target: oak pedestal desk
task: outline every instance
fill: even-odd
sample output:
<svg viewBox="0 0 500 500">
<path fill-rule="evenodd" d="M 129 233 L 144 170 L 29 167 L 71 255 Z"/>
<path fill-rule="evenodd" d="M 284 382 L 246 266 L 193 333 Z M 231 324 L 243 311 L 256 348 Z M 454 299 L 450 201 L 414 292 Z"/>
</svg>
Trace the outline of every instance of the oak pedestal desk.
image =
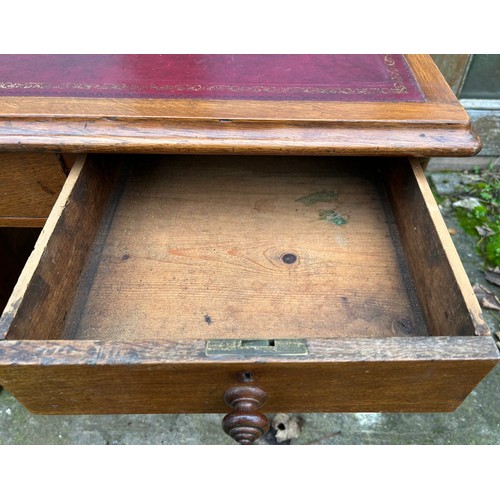
<svg viewBox="0 0 500 500">
<path fill-rule="evenodd" d="M 481 148 L 465 113 L 428 55 L 272 55 L 0 56 L 0 158 L 4 172 L 18 171 L 26 181 L 2 192 L 19 211 L 0 215 L 4 225 L 42 225 L 48 209 L 38 198 L 63 186 L 2 316 L 0 326 L 0 382 L 32 412 L 46 414 L 185 413 L 226 413 L 223 429 L 240 443 L 250 444 L 269 427 L 264 412 L 452 412 L 498 361 L 499 354 L 422 171 L 419 157 L 473 155 Z"/>
</svg>

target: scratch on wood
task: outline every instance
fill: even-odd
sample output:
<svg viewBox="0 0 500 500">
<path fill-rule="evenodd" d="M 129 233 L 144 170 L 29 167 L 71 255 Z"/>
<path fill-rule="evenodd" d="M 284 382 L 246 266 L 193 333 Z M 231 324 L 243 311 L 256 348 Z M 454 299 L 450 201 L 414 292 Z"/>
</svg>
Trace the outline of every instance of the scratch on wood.
<svg viewBox="0 0 500 500">
<path fill-rule="evenodd" d="M 43 191 L 52 196 L 55 196 L 56 194 L 53 190 L 48 187 L 42 182 L 40 180 L 36 180 L 37 184 L 40 186 Z"/>
</svg>

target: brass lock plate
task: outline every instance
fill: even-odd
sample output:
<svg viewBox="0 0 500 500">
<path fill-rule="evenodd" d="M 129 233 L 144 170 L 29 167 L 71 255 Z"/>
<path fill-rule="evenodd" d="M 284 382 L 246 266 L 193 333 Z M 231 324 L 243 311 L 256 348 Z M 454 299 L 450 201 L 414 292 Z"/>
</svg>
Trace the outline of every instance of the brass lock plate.
<svg viewBox="0 0 500 500">
<path fill-rule="evenodd" d="M 215 339 L 206 341 L 206 356 L 234 355 L 253 356 L 303 356 L 308 355 L 307 340 L 299 339 L 277 339 L 273 340 L 251 339 L 244 340 L 240 339 Z"/>
</svg>

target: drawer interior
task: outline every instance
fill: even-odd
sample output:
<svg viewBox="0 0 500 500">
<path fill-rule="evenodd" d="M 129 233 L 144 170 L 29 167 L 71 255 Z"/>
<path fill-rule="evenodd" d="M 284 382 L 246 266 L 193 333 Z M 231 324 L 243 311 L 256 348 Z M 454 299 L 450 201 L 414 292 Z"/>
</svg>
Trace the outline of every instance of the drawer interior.
<svg viewBox="0 0 500 500">
<path fill-rule="evenodd" d="M 405 324 L 410 335 L 426 335 L 426 329 L 405 264 L 405 260 L 384 191 L 373 169 L 347 167 L 342 161 L 331 159 L 252 157 L 156 157 L 137 157 L 124 170 L 118 196 L 106 211 L 86 268 L 79 283 L 73 314 L 63 333 L 66 338 L 98 339 L 226 338 L 375 337 L 399 335 Z"/>
<path fill-rule="evenodd" d="M 409 160 L 329 157 L 181 156 L 90 156 L 82 167 L 75 167 L 63 198 L 38 248 L 16 291 L 23 298 L 12 306 L 16 317 L 10 324 L 7 339 L 136 340 L 329 338 L 373 338 L 439 335 L 475 335 L 477 325 L 463 302 L 460 287 L 455 297 L 456 276 L 442 247 L 432 251 L 433 242 L 440 241 L 426 206 L 419 207 L 421 193 L 411 197 L 399 184 L 416 187 Z M 19 307 L 25 307 L 31 314 L 19 314 Z M 3 322 L 15 315 L 7 310 Z M 436 265 L 440 271 L 424 268 Z"/>
</svg>

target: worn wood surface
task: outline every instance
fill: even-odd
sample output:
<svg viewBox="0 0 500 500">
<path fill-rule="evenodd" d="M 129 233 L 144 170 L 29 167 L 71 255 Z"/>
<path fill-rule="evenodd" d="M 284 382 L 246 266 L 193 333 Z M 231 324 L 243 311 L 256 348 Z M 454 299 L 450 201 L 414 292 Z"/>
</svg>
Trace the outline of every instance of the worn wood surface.
<svg viewBox="0 0 500 500">
<path fill-rule="evenodd" d="M 479 151 L 480 142 L 470 129 L 469 119 L 429 56 L 409 55 L 407 59 L 426 98 L 426 102 L 381 103 L 356 102 L 240 101 L 236 100 L 170 99 L 97 99 L 18 97 L 0 97 L 0 146 L 4 149 L 17 150 L 42 149 L 54 151 L 75 152 L 97 151 L 108 152 L 193 153 L 320 155 L 351 155 L 370 154 L 428 156 L 469 156 Z"/>
<path fill-rule="evenodd" d="M 419 299 L 424 310 L 430 334 L 434 336 L 445 335 L 489 335 L 488 327 L 482 318 L 481 310 L 439 210 L 421 167 L 417 161 L 412 159 L 392 163 L 388 160 L 381 160 L 388 168 L 383 170 L 387 180 L 388 190 L 399 229 Z M 408 160 L 413 168 L 408 168 Z"/>
<path fill-rule="evenodd" d="M 51 119 L 39 120 L 34 124 L 26 122 L 13 128 L 10 120 L 6 123 L 0 120 L 0 147 L 5 150 L 26 151 L 37 149 L 52 151 L 123 153 L 216 154 L 326 155 L 331 156 L 349 155 L 421 156 L 472 156 L 480 150 L 481 144 L 477 136 L 466 127 L 443 124 L 438 126 L 391 124 L 383 120 L 333 124 L 317 123 L 300 123 L 274 124 L 264 121 L 255 123 L 225 119 L 193 122 L 183 121 L 143 119 L 118 121 L 119 126 L 113 121 L 87 120 L 55 121 Z M 343 116 L 350 116 L 350 109 L 342 109 Z M 427 117 L 431 111 L 429 108 L 423 112 Z"/>
<path fill-rule="evenodd" d="M 20 277 L 0 320 L 0 338 L 4 338 L 9 330 L 13 338 L 49 339 L 54 337 L 54 333 L 62 330 L 68 310 L 72 304 L 77 283 L 101 219 L 100 215 L 109 199 L 113 179 L 104 167 L 89 166 L 82 170 L 85 158 L 83 156 L 74 167 L 63 188 L 37 243 Z"/>
<path fill-rule="evenodd" d="M 453 411 L 498 360 L 498 351 L 491 337 L 474 337 L 427 338 L 347 339 L 308 340 L 309 353 L 308 357 L 256 358 L 208 358 L 204 352 L 205 344 L 202 340 L 177 342 L 26 341 L 0 341 L 0 383 L 10 391 L 32 412 L 51 414 L 146 413 L 227 413 L 224 394 L 230 387 L 241 386 L 243 380 L 249 377 L 268 394 L 265 412 L 412 412 Z"/>
<path fill-rule="evenodd" d="M 48 153 L 13 153 L 1 152 L 0 157 L 0 227 L 42 227 L 46 220 L 66 179 L 65 174 L 56 155 Z"/>
<path fill-rule="evenodd" d="M 86 271 L 79 282 L 78 298 L 64 334 L 66 338 L 90 339 L 275 338 L 369 337 L 425 335 L 426 330 L 411 283 L 406 280 L 406 267 L 384 192 L 364 159 L 256 157 L 161 157 L 143 156 L 130 161 L 130 172 L 116 207 L 111 208 L 109 223 L 103 224 Z"/>
</svg>

